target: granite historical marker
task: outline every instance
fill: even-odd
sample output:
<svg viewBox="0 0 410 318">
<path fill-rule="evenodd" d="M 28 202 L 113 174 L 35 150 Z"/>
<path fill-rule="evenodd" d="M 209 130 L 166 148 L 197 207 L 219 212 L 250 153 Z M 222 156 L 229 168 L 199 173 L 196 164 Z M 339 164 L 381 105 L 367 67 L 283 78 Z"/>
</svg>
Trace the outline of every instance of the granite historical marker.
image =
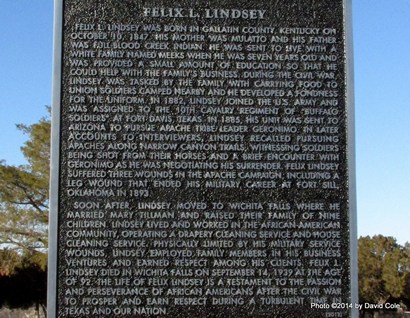
<svg viewBox="0 0 410 318">
<path fill-rule="evenodd" d="M 356 298 L 354 177 L 350 45 L 350 3 L 342 0 L 209 0 L 178 1 L 106 0 L 56 0 L 55 53 L 50 243 L 49 317 L 351 317 Z"/>
</svg>

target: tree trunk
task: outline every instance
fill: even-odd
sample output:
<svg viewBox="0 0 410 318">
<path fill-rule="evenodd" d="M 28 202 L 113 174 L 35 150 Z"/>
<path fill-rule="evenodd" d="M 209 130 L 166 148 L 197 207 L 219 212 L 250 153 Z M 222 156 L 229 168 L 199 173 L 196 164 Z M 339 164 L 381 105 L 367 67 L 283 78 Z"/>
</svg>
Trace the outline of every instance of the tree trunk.
<svg viewBox="0 0 410 318">
<path fill-rule="evenodd" d="M 44 317 L 47 318 L 47 307 L 45 305 L 41 304 L 41 306 L 43 310 Z"/>
<path fill-rule="evenodd" d="M 361 318 L 365 318 L 365 312 L 366 314 L 365 310 L 360 310 L 359 313 L 359 317 Z"/>
</svg>

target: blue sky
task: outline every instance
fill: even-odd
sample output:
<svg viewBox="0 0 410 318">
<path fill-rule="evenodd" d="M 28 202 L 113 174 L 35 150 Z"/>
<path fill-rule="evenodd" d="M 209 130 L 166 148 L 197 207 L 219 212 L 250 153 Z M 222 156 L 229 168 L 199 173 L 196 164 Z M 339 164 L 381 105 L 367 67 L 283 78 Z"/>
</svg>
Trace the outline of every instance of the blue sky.
<svg viewBox="0 0 410 318">
<path fill-rule="evenodd" d="M 356 151 L 358 218 L 358 235 L 371 235 L 380 234 L 396 237 L 401 244 L 410 240 L 410 55 L 410 0 L 353 0 L 353 13 L 356 113 Z M 31 124 L 36 122 L 46 114 L 45 106 L 51 103 L 52 42 L 53 6 L 52 0 L 0 0 L 0 75 L 2 79 L 0 83 L 0 159 L 4 159 L 10 164 L 23 164 L 24 160 L 20 152 L 20 147 L 26 139 L 24 135 L 16 129 L 15 123 Z"/>
</svg>

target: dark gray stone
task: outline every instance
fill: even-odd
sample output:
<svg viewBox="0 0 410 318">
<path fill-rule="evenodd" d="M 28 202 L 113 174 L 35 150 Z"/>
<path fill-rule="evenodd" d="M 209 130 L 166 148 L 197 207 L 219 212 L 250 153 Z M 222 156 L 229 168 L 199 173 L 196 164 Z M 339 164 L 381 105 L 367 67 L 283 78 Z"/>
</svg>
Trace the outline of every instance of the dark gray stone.
<svg viewBox="0 0 410 318">
<path fill-rule="evenodd" d="M 50 317 L 299 317 L 347 317 L 355 300 L 355 240 L 353 156 L 350 107 L 351 102 L 349 54 L 345 19 L 349 20 L 344 1 L 327 0 L 251 1 L 159 1 L 68 0 L 57 3 L 57 42 L 54 107 L 51 246 L 50 257 Z"/>
</svg>

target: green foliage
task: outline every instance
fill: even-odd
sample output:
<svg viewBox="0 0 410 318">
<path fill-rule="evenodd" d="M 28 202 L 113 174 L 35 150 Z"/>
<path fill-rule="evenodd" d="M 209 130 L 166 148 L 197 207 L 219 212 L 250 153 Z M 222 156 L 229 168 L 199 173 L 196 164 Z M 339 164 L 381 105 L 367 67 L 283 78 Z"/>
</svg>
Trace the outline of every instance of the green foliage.
<svg viewBox="0 0 410 318">
<path fill-rule="evenodd" d="M 404 275 L 404 293 L 407 298 L 409 301 L 410 303 L 410 243 L 406 242 L 406 243 L 403 249 L 404 249 L 404 259 L 403 264 L 405 269 L 406 267 L 407 271 Z"/>
<path fill-rule="evenodd" d="M 16 267 L 18 267 L 21 263 L 21 257 L 16 251 L 12 250 L 4 249 L 6 250 L 0 250 L 0 276 L 8 276 L 14 273 Z"/>
<path fill-rule="evenodd" d="M 38 123 L 28 126 L 20 124 L 16 126 L 30 137 L 29 139 L 21 149 L 29 164 L 29 170 L 38 177 L 39 186 L 48 188 L 49 169 L 50 147 L 51 125 L 49 118 L 42 118 Z"/>
<path fill-rule="evenodd" d="M 24 252 L 44 251 L 47 247 L 48 201 L 49 167 L 50 145 L 50 119 L 44 118 L 37 123 L 29 126 L 21 125 L 17 126 L 30 137 L 29 139 L 21 149 L 27 160 L 28 164 L 23 166 L 15 166 L 7 165 L 4 161 L 0 162 L 0 244 L 5 244 L 9 247 Z"/>
<path fill-rule="evenodd" d="M 393 237 L 386 237 L 378 235 L 371 238 L 368 236 L 360 238 L 358 244 L 359 295 L 361 302 L 378 303 L 383 303 L 390 297 L 402 299 L 410 299 L 410 245 L 406 243 L 404 247 L 399 245 Z"/>
</svg>

